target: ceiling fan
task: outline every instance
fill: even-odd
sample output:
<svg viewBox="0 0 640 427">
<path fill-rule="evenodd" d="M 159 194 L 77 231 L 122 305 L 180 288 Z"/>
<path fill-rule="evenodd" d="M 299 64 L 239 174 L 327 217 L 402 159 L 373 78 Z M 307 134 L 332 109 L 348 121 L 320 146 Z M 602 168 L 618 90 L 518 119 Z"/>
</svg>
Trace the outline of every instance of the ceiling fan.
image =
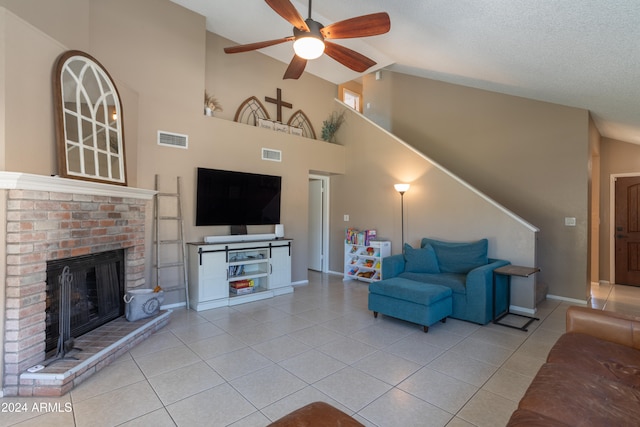
<svg viewBox="0 0 640 427">
<path fill-rule="evenodd" d="M 365 15 L 337 22 L 326 27 L 311 18 L 311 0 L 309 0 L 309 17 L 305 21 L 289 0 L 264 0 L 278 14 L 294 26 L 293 36 L 224 48 L 225 53 L 238 53 L 251 51 L 287 42 L 293 40 L 295 54 L 284 75 L 283 79 L 298 79 L 304 71 L 308 60 L 318 58 L 324 53 L 345 66 L 357 72 L 363 72 L 377 63 L 369 58 L 355 51 L 340 45 L 327 41 L 329 39 L 339 39 L 365 37 L 383 34 L 390 30 L 390 20 L 388 14 L 383 12 Z"/>
</svg>

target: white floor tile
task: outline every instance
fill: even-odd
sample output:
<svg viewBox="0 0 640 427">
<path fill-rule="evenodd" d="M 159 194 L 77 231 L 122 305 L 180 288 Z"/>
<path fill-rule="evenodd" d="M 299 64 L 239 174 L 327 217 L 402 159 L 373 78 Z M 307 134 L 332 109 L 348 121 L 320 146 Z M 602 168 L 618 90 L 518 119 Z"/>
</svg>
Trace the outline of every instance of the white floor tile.
<svg viewBox="0 0 640 427">
<path fill-rule="evenodd" d="M 553 345 L 565 330 L 565 315 L 569 304 L 555 300 L 540 302 L 536 315 L 541 318 L 526 332 L 491 324 L 482 326 L 454 319 L 433 325 L 426 335 L 418 325 L 383 316 L 376 319 L 367 308 L 368 284 L 355 281 L 343 282 L 341 276 L 309 272 L 309 285 L 295 287 L 294 293 L 249 304 L 203 311 L 174 310 L 170 324 L 61 398 L 0 398 L 0 403 L 25 402 L 28 406 L 40 402 L 68 404 L 73 412 L 47 413 L 29 412 L 0 415 L 0 425 L 103 426 L 121 425 L 188 426 L 195 425 L 261 427 L 312 401 L 324 401 L 353 416 L 367 426 L 375 427 L 424 425 L 458 427 L 504 425 Z M 591 306 L 640 315 L 640 288 L 616 285 L 593 285 Z"/>
<path fill-rule="evenodd" d="M 240 349 L 220 355 L 206 361 L 212 368 L 228 381 L 244 376 L 273 364 L 273 362 L 250 347 L 245 347 Z"/>
<path fill-rule="evenodd" d="M 314 384 L 315 387 L 332 398 L 341 403 L 353 411 L 357 412 L 392 388 L 390 385 L 354 368 L 347 367 Z"/>
<path fill-rule="evenodd" d="M 378 426 L 423 426 L 427 425 L 433 427 L 445 426 L 452 417 L 451 414 L 401 390 L 397 389 L 392 389 L 359 412 L 360 415 Z"/>
<path fill-rule="evenodd" d="M 470 398 L 478 391 L 478 387 L 469 384 L 426 367 L 425 367 L 398 385 L 397 388 L 420 398 L 452 414 L 454 414 L 461 409 Z"/>
<path fill-rule="evenodd" d="M 305 382 L 278 365 L 272 365 L 248 375 L 236 379 L 228 383 L 257 408 L 261 409 L 307 386 Z"/>
<path fill-rule="evenodd" d="M 352 365 L 358 369 L 391 385 L 396 385 L 403 381 L 423 366 L 392 354 L 385 351 L 377 351 Z"/>
</svg>

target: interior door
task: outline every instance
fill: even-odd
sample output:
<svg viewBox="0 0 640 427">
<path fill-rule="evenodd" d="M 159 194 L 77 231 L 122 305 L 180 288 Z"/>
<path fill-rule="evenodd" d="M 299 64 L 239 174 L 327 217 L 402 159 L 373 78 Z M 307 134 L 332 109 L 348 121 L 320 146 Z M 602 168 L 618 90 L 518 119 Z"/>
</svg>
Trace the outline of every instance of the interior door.
<svg viewBox="0 0 640 427">
<path fill-rule="evenodd" d="M 640 176 L 636 177 L 617 177 L 615 184 L 615 283 L 620 284 L 640 286 Z"/>
<path fill-rule="evenodd" d="M 323 208 L 322 180 L 309 179 L 309 203 L 308 209 L 309 217 L 308 262 L 308 268 L 317 271 L 322 271 L 323 237 L 323 220 L 322 216 Z"/>
</svg>

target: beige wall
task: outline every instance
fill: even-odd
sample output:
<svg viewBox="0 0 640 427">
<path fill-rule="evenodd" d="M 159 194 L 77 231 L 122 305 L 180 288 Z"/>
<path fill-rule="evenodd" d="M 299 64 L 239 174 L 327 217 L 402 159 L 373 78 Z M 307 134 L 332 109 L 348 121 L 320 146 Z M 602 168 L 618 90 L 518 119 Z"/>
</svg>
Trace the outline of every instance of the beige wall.
<svg viewBox="0 0 640 427">
<path fill-rule="evenodd" d="M 306 113 L 318 134 L 323 120 L 330 114 L 338 86 L 312 76 L 305 76 L 298 81 L 282 81 L 286 66 L 259 53 L 244 55 L 225 55 L 220 48 L 226 41 L 206 31 L 204 18 L 165 0 L 110 1 L 88 0 L 56 1 L 52 8 L 60 7 L 68 13 L 56 13 L 65 24 L 52 25 L 40 15 L 42 9 L 27 1 L 5 1 L 7 12 L 2 8 L 6 42 L 1 60 L 5 63 L 2 87 L 6 92 L 2 106 L 6 111 L 6 125 L 0 142 L 4 141 L 1 152 L 5 170 L 48 175 L 57 173 L 51 88 L 51 71 L 57 55 L 71 48 L 81 48 L 97 58 L 114 78 L 123 99 L 129 185 L 153 189 L 155 173 L 161 176 L 161 184 L 173 189 L 176 175 L 183 178 L 183 201 L 187 241 L 194 241 L 211 234 L 228 234 L 228 227 L 194 227 L 195 169 L 200 166 L 278 175 L 283 176 L 282 218 L 287 236 L 294 239 L 292 278 L 297 282 L 306 280 L 308 176 L 310 172 L 333 174 L 345 172 L 344 147 L 315 140 L 272 132 L 230 121 L 241 102 L 249 96 L 275 96 L 277 88 L 283 88 L 283 98 Z M 189 150 L 157 146 L 157 130 L 188 134 Z M 222 118 L 203 116 L 203 100 L 205 87 L 217 96 L 225 108 Z M 282 150 L 282 163 L 261 160 L 261 147 Z M 151 226 L 148 222 L 147 278 L 151 279 Z M 249 228 L 250 232 L 273 231 L 271 226 Z M 264 103 L 270 114 L 275 118 L 275 105 Z M 285 109 L 284 116 L 286 121 L 293 111 Z M 34 127 L 34 116 L 40 119 Z"/>
<path fill-rule="evenodd" d="M 368 75 L 364 80 L 365 104 L 371 107 L 364 114 L 377 119 L 380 110 L 391 111 L 390 122 L 381 124 L 440 164 L 539 228 L 538 251 L 539 280 L 548 285 L 550 294 L 584 300 L 588 293 L 588 166 L 590 153 L 588 135 L 589 115 L 587 111 L 384 71 L 379 81 Z M 564 227 L 564 217 L 576 217 L 577 227 Z"/>
<path fill-rule="evenodd" d="M 5 7 L 12 12 L 26 20 L 32 25 L 54 38 L 61 44 L 71 49 L 88 50 L 90 45 L 90 24 L 89 17 L 91 6 L 91 2 L 84 0 L 0 0 L 0 7 Z"/>
<path fill-rule="evenodd" d="M 420 180 L 420 169 L 406 176 L 395 176 L 398 170 L 410 171 L 397 161 L 393 169 L 384 166 L 398 155 L 395 149 L 355 152 L 346 147 L 275 134 L 229 121 L 240 102 L 249 96 L 274 96 L 277 88 L 282 88 L 284 99 L 308 114 L 319 136 L 323 120 L 337 107 L 332 102 L 337 93 L 337 86 L 306 74 L 298 81 L 282 81 L 285 66 L 259 53 L 224 55 L 220 49 L 229 42 L 205 30 L 204 18 L 165 0 L 50 0 L 0 0 L 12 13 L 6 14 L 3 80 L 5 133 L 0 138 L 0 158 L 5 169 L 45 174 L 56 173 L 51 102 L 50 71 L 57 54 L 72 48 L 85 50 L 98 58 L 113 76 L 123 97 L 129 182 L 133 185 L 151 189 L 156 172 L 169 179 L 183 175 L 187 220 L 193 217 L 195 167 L 200 166 L 282 174 L 286 193 L 283 197 L 283 222 L 288 236 L 295 239 L 293 280 L 306 280 L 307 175 L 310 171 L 334 174 L 366 167 L 366 175 L 379 174 L 387 186 L 398 180 Z M 511 210 L 539 228 L 537 263 L 542 269 L 539 279 L 549 284 L 550 293 L 571 298 L 585 299 L 588 279 L 588 206 L 589 120 L 587 111 L 441 83 L 383 71 L 379 81 L 373 75 L 363 78 L 365 114 Z M 378 186 L 363 185 L 357 173 L 334 179 L 335 184 L 355 179 L 351 195 L 340 191 L 332 201 L 332 270 L 342 270 L 336 264 L 343 254 L 335 251 L 335 239 L 341 240 L 343 213 L 352 213 L 351 222 L 354 226 L 385 228 L 396 234 L 399 229 L 398 216 L 387 209 L 400 207 L 391 186 L 379 208 L 358 211 L 379 198 Z M 433 230 L 433 217 L 422 219 L 414 204 L 436 189 L 417 184 L 407 195 L 407 240 L 413 242 L 427 232 L 446 238 L 480 237 L 482 230 L 464 232 L 450 225 Z M 156 146 L 157 130 L 189 134 L 189 151 Z M 213 119 L 202 116 L 204 88 L 218 97 L 225 110 Z M 196 240 L 207 234 L 224 234 L 227 229 L 187 225 L 187 239 Z M 278 164 L 259 160 L 261 147 L 283 149 L 283 162 Z M 377 136 L 363 137 L 356 133 L 357 143 L 374 144 Z M 578 227 L 564 227 L 564 216 L 577 217 Z M 439 204 L 456 204 L 456 200 L 437 194 Z M 265 103 L 271 115 L 275 118 L 275 106 Z M 33 117 L 46 118 L 33 127 Z M 393 228 L 385 218 L 394 218 Z M 292 112 L 284 109 L 285 119 Z"/>
<path fill-rule="evenodd" d="M 393 253 L 401 253 L 402 241 L 401 204 L 400 197 L 393 187 L 394 183 L 412 183 L 409 191 L 404 195 L 405 241 L 415 247 L 419 247 L 421 237 L 430 237 L 452 241 L 466 241 L 489 238 L 489 257 L 511 260 L 514 264 L 535 265 L 536 229 L 496 204 L 488 202 L 484 196 L 378 126 L 372 126 L 366 118 L 347 108 L 346 124 L 339 130 L 338 141 L 345 144 L 347 160 L 346 173 L 331 179 L 331 205 L 337 208 L 332 210 L 331 265 L 333 270 L 341 271 L 344 260 L 344 227 L 376 229 L 379 237 L 391 240 Z M 534 286 L 516 286 L 512 295 L 512 305 L 532 310 L 535 309 Z M 345 214 L 349 214 L 349 223 L 342 220 Z"/>
<path fill-rule="evenodd" d="M 281 88 L 283 101 L 291 103 L 293 108 L 282 108 L 282 120 L 285 124 L 295 111 L 302 110 L 310 119 L 317 138 L 321 137 L 322 123 L 334 108 L 333 99 L 337 97 L 338 86 L 307 73 L 296 80 L 282 78 L 287 65 L 267 57 L 259 52 L 250 52 L 239 54 L 223 54 L 223 47 L 235 45 L 228 40 L 209 32 L 206 39 L 207 46 L 205 84 L 207 91 L 220 101 L 225 110 L 215 113 L 216 117 L 233 120 L 237 109 L 243 101 L 252 96 L 258 98 L 264 106 L 272 120 L 276 120 L 277 110 L 275 105 L 265 101 L 265 97 L 275 98 L 277 88 Z"/>
<path fill-rule="evenodd" d="M 600 195 L 600 210 L 601 222 L 599 230 L 600 234 L 599 240 L 600 246 L 600 279 L 605 282 L 610 282 L 613 278 L 615 267 L 611 261 L 613 256 L 611 239 L 612 233 L 612 212 L 611 193 L 612 176 L 619 175 L 640 175 L 640 145 L 615 140 L 607 138 L 602 139 L 600 154 L 601 173 L 600 186 L 601 190 Z"/>
</svg>

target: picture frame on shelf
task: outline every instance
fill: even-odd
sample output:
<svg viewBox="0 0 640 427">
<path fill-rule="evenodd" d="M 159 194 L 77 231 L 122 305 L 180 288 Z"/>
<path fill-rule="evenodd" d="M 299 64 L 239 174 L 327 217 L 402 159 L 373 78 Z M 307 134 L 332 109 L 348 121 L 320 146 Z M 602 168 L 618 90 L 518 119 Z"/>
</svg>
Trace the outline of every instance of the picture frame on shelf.
<svg viewBox="0 0 640 427">
<path fill-rule="evenodd" d="M 290 127 L 290 126 L 285 124 L 279 123 L 275 123 L 274 126 L 275 131 L 280 132 L 287 133 L 288 135 Z"/>
<path fill-rule="evenodd" d="M 276 129 L 275 128 L 275 124 L 273 121 L 265 119 L 259 118 L 258 121 L 258 127 L 267 129 L 272 130 Z"/>
</svg>

